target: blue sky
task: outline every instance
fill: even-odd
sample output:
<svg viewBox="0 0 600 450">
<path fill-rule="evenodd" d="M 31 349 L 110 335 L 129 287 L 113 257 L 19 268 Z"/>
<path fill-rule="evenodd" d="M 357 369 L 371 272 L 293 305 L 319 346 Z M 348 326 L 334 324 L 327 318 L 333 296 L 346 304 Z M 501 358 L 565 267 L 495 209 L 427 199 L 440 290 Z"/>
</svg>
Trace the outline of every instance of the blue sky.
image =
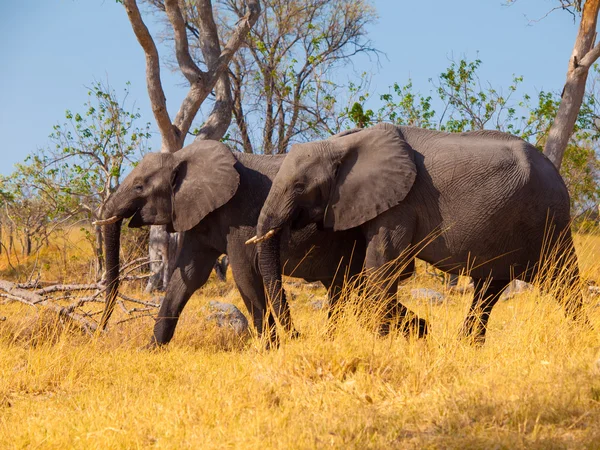
<svg viewBox="0 0 600 450">
<path fill-rule="evenodd" d="M 0 136 L 0 174 L 9 175 L 14 164 L 23 160 L 30 152 L 48 145 L 53 125 L 63 121 L 65 109 L 80 111 L 87 98 L 87 88 L 94 80 L 107 81 L 118 91 L 131 81 L 130 100 L 141 109 L 142 119 L 155 125 L 146 92 L 144 55 L 134 36 L 123 7 L 112 0 L 22 0 L 0 2 Z M 480 58 L 483 62 L 480 78 L 496 86 L 508 86 L 513 74 L 524 76 L 523 92 L 536 93 L 539 89 L 561 91 L 577 28 L 570 13 L 558 11 L 535 23 L 557 4 L 558 0 L 519 0 L 509 8 L 500 0 L 423 1 L 405 0 L 373 0 L 380 20 L 369 30 L 373 46 L 385 53 L 377 63 L 364 58 L 357 59 L 352 67 L 339 74 L 344 83 L 351 72 L 372 71 L 371 91 L 382 94 L 395 82 L 404 83 L 410 77 L 416 90 L 424 94 L 431 89 L 428 79 L 436 76 L 447 67 L 451 58 Z M 186 91 L 180 76 L 164 68 L 161 74 L 171 116 L 175 114 Z M 159 150 L 160 140 L 156 134 L 151 143 L 155 150 Z M 168 50 L 160 48 L 165 57 Z"/>
</svg>

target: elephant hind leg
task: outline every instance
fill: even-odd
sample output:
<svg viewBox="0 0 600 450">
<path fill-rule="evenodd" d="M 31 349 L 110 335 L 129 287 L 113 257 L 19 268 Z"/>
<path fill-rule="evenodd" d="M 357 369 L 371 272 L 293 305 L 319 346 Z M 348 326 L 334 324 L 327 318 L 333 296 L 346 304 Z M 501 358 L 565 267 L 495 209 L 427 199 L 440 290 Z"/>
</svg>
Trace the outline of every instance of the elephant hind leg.
<svg viewBox="0 0 600 450">
<path fill-rule="evenodd" d="M 552 292 L 559 303 L 563 306 L 566 315 L 575 321 L 583 324 L 590 325 L 588 318 L 583 309 L 583 302 L 582 287 L 577 258 L 570 234 L 566 239 L 565 245 L 561 247 L 557 257 L 552 261 L 547 262 L 551 268 L 551 276 Z"/>
<path fill-rule="evenodd" d="M 485 341 L 485 337 L 487 329 L 487 324 L 492 310 L 499 299 L 502 292 L 509 283 L 507 280 L 496 280 L 476 279 L 474 297 L 461 331 L 461 336 L 476 344 L 483 344 Z"/>
</svg>

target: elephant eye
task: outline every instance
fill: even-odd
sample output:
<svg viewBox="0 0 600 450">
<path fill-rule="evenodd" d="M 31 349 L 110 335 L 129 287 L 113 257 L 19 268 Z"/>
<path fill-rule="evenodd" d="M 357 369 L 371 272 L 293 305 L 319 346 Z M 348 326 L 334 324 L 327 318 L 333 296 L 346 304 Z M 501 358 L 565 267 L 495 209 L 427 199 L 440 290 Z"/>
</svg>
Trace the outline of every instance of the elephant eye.
<svg viewBox="0 0 600 450">
<path fill-rule="evenodd" d="M 305 184 L 301 182 L 298 182 L 294 184 L 294 191 L 298 193 L 303 193 L 305 190 Z"/>
<path fill-rule="evenodd" d="M 134 186 L 134 190 L 139 193 L 141 193 L 143 190 L 143 185 L 139 184 Z"/>
</svg>

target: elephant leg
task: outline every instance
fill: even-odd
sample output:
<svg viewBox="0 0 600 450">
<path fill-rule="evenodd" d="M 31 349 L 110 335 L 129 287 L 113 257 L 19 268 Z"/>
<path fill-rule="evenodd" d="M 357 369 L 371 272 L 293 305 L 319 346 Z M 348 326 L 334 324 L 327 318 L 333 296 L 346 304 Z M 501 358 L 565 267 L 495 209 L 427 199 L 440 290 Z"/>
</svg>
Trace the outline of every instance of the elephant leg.
<svg viewBox="0 0 600 450">
<path fill-rule="evenodd" d="M 552 276 L 554 287 L 555 285 L 554 293 L 556 300 L 563 306 L 566 315 L 575 321 L 586 325 L 591 326 L 588 318 L 583 309 L 583 303 L 582 286 L 579 271 L 577 258 L 570 234 L 566 239 L 565 248 L 558 251 L 560 256 L 551 265 L 554 269 Z"/>
<path fill-rule="evenodd" d="M 214 264 L 220 253 L 211 249 L 201 248 L 186 233 L 182 246 L 175 264 L 175 269 L 167 287 L 165 296 L 162 302 L 154 328 L 154 335 L 149 347 L 165 345 L 172 339 L 181 313 L 192 294 L 206 283 L 213 268 Z"/>
<path fill-rule="evenodd" d="M 386 308 L 384 312 L 383 320 L 379 330 L 380 334 L 384 336 L 388 334 L 393 326 L 398 327 L 407 338 L 412 335 L 421 338 L 426 336 L 428 332 L 428 325 L 426 321 L 419 317 L 400 302 L 397 297 L 398 284 L 408 279 L 413 275 L 415 267 L 414 257 L 409 263 L 393 261 L 387 264 L 390 269 L 383 272 L 383 278 L 386 282 L 384 287 L 384 291 Z"/>
<path fill-rule="evenodd" d="M 259 244 L 259 255 L 258 260 L 259 268 L 267 295 L 267 300 L 271 307 L 276 320 L 282 325 L 285 330 L 293 335 L 296 334 L 292 321 L 288 303 L 282 282 L 282 266 L 280 260 L 280 247 L 279 236 Z"/>
<path fill-rule="evenodd" d="M 461 335 L 466 338 L 477 344 L 484 344 L 487 325 L 492 309 L 499 299 L 502 292 L 508 285 L 510 281 L 504 280 L 495 280 L 477 279 L 475 282 L 475 288 L 474 297 L 461 331 Z"/>
<path fill-rule="evenodd" d="M 337 326 L 337 322 L 339 318 L 342 305 L 340 303 L 342 295 L 344 281 L 343 276 L 336 276 L 333 278 L 321 281 L 326 288 L 328 296 L 328 309 L 327 332 L 331 337 Z"/>
<path fill-rule="evenodd" d="M 411 233 L 407 233 L 409 228 L 401 226 L 391 229 L 379 226 L 367 239 L 366 267 L 367 271 L 367 285 L 365 289 L 367 296 L 384 305 L 384 316 L 380 331 L 380 335 L 387 335 L 393 325 L 399 325 L 405 336 L 414 335 L 420 338 L 425 337 L 428 331 L 428 326 L 426 321 L 407 309 L 397 298 L 398 283 L 411 277 L 414 272 L 414 252 L 409 250 Z"/>
<path fill-rule="evenodd" d="M 268 315 L 266 298 L 262 281 L 259 275 L 249 268 L 250 265 L 248 261 L 243 261 L 240 265 L 237 258 L 232 258 L 231 265 L 234 280 L 246 307 L 252 318 L 254 326 L 259 336 L 262 336 L 265 331 L 276 325 L 273 318 Z"/>
</svg>

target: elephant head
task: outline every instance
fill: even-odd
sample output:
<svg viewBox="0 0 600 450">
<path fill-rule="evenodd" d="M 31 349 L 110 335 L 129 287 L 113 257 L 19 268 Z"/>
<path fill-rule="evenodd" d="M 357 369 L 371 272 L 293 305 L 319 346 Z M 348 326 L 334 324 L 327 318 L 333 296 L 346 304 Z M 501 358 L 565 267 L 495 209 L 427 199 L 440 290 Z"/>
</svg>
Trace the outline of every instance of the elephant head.
<svg viewBox="0 0 600 450">
<path fill-rule="evenodd" d="M 255 242 L 271 237 L 278 229 L 287 225 L 297 229 L 312 222 L 333 230 L 344 230 L 362 225 L 403 200 L 411 188 L 416 177 L 413 149 L 406 143 L 397 127 L 390 124 L 381 124 L 371 128 L 340 134 L 323 141 L 293 145 L 274 180 L 271 190 L 260 214 Z"/>
<path fill-rule="evenodd" d="M 103 219 L 96 223 L 105 226 L 105 249 L 107 272 L 106 280 L 107 284 L 106 303 L 100 326 L 104 328 L 113 310 L 118 288 L 120 233 L 120 226 L 123 219 L 130 218 L 129 227 L 139 227 L 145 225 L 166 225 L 168 231 L 187 231 L 194 227 L 211 212 L 228 202 L 234 196 L 239 184 L 239 175 L 234 166 L 236 160 L 228 147 L 217 141 L 204 140 L 196 141 L 175 153 L 148 153 L 123 181 L 119 187 L 108 199 L 103 210 Z"/>
</svg>

